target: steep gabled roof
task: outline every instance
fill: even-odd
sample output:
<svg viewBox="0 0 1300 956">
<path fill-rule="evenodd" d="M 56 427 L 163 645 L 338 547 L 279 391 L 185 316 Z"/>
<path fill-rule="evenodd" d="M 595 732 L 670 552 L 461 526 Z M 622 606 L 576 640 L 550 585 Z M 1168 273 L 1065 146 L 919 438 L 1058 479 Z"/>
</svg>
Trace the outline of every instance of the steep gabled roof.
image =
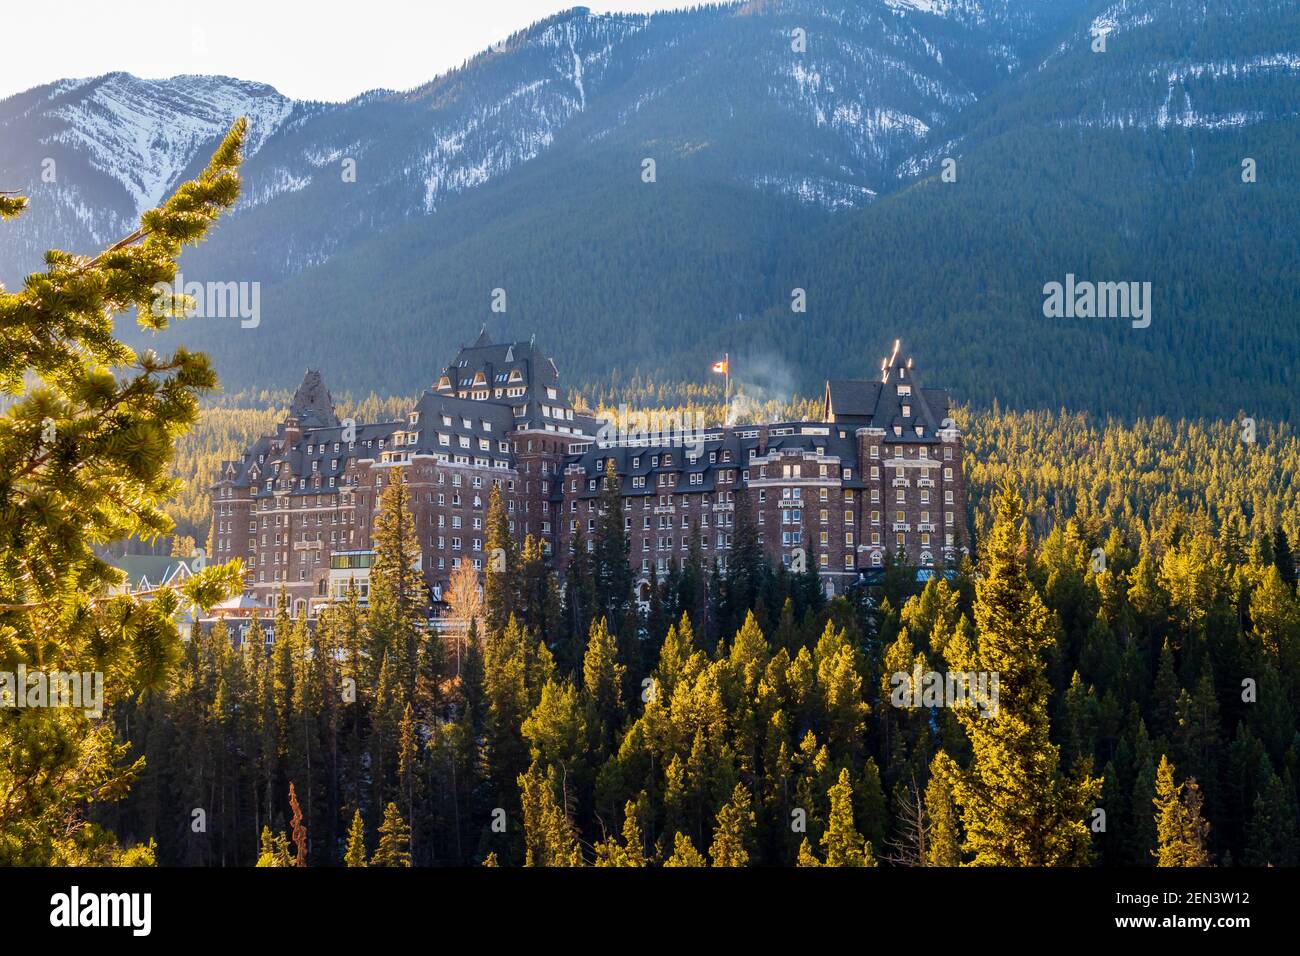
<svg viewBox="0 0 1300 956">
<path fill-rule="evenodd" d="M 878 400 L 881 384 L 877 382 L 854 380 L 830 380 L 826 382 L 825 421 L 850 419 L 873 416 Z"/>
<path fill-rule="evenodd" d="M 308 368 L 295 394 L 289 409 L 289 416 L 297 419 L 302 429 L 337 426 L 339 421 L 335 414 L 332 398 L 325 387 L 321 373 L 317 370 Z"/>
<path fill-rule="evenodd" d="M 879 381 L 835 380 L 826 382 L 825 417 L 828 422 L 884 429 L 889 437 L 905 438 L 912 441 L 934 441 L 951 406 L 951 398 L 946 390 L 921 387 L 916 380 L 914 364 L 911 358 L 903 358 L 900 349 L 901 343 L 896 341 L 892 354 L 882 360 Z"/>
</svg>

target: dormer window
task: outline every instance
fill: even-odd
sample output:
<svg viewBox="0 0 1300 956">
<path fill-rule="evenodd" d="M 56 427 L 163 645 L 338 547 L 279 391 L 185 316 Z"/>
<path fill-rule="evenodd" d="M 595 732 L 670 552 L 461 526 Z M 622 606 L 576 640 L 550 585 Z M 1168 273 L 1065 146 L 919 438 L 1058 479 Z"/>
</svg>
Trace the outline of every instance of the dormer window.
<svg viewBox="0 0 1300 956">
<path fill-rule="evenodd" d="M 912 412 L 910 404 L 904 404 L 902 407 L 902 413 L 904 417 L 911 417 Z"/>
<path fill-rule="evenodd" d="M 419 419 L 419 412 L 411 412 L 409 418 L 409 424 L 414 425 L 418 423 Z"/>
</svg>

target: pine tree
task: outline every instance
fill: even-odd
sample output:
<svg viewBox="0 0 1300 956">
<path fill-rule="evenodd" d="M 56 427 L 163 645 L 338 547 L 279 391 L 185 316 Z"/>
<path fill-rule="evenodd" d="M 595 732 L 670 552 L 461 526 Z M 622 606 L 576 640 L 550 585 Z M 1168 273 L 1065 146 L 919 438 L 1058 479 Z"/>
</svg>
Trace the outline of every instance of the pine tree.
<svg viewBox="0 0 1300 956">
<path fill-rule="evenodd" d="M 1208 850 L 1208 825 L 1201 816 L 1202 802 L 1196 780 L 1189 778 L 1184 784 L 1175 784 L 1174 769 L 1167 756 L 1162 756 L 1157 772 L 1154 802 L 1157 816 L 1157 846 L 1153 853 L 1159 867 L 1197 867 L 1210 865 Z"/>
<path fill-rule="evenodd" d="M 370 571 L 370 605 L 368 617 L 372 660 L 386 658 L 394 669 L 394 676 L 410 693 L 414 688 L 417 650 L 425 620 L 427 601 L 425 582 L 418 567 L 421 553 L 414 517 L 411 511 L 410 491 L 403 470 L 394 469 L 383 491 L 373 533 L 375 556 Z"/>
<path fill-rule="evenodd" d="M 114 317 L 134 310 L 141 327 L 162 331 L 193 302 L 157 291 L 156 285 L 173 282 L 182 247 L 199 242 L 219 215 L 234 205 L 239 193 L 238 167 L 248 122 L 237 120 L 198 179 L 183 184 L 161 206 L 143 213 L 140 228 L 92 259 L 53 249 L 46 254 L 46 271 L 28 276 L 21 291 L 0 291 L 0 388 L 13 397 L 0 424 L 0 601 L 6 669 L 102 673 L 106 707 L 160 686 L 181 655 L 181 643 L 174 618 L 181 605 L 177 590 L 167 589 L 147 599 L 105 594 L 122 576 L 97 555 L 98 547 L 136 537 L 150 540 L 174 531 L 163 505 L 176 491 L 170 471 L 177 439 L 191 429 L 199 417 L 199 398 L 218 384 L 206 356 L 180 348 L 170 355 L 131 350 L 114 337 Z M 0 720 L 0 754 L 22 754 L 21 764 L 0 761 L 0 865 L 41 865 L 110 859 L 116 841 L 100 827 L 82 820 L 79 807 L 122 798 L 142 768 L 113 737 L 112 727 L 73 708 L 34 708 L 19 718 Z M 185 598 L 203 609 L 242 589 L 242 569 L 236 563 L 208 568 L 180 586 Z M 0 219 L 18 215 L 27 203 L 21 196 L 0 195 Z"/>
<path fill-rule="evenodd" d="M 743 486 L 735 491 L 732 545 L 728 558 L 726 581 L 727 618 L 718 622 L 723 631 L 739 629 L 746 615 L 753 608 L 760 589 L 766 563 L 759 539 L 757 521 L 749 490 Z"/>
<path fill-rule="evenodd" d="M 364 822 L 360 810 L 355 810 L 349 831 L 345 859 L 345 865 L 352 868 L 367 867 L 364 827 Z"/>
<path fill-rule="evenodd" d="M 595 867 L 645 867 L 646 862 L 643 844 L 644 840 L 638 820 L 638 808 L 634 802 L 628 801 L 625 807 L 625 818 L 623 828 L 623 841 L 621 845 L 612 835 L 595 844 Z"/>
<path fill-rule="evenodd" d="M 272 834 L 269 827 L 264 826 L 261 833 L 260 842 L 260 854 L 256 863 L 256 867 L 288 868 L 294 866 L 294 861 L 289 849 L 289 841 L 287 836 L 282 833 Z"/>
<path fill-rule="evenodd" d="M 958 770 L 946 753 L 939 751 L 931 763 L 931 776 L 925 791 L 925 809 L 931 825 L 928 850 L 925 865 L 937 867 L 953 867 L 961 865 L 961 840 L 959 816 L 952 797 L 951 780 Z"/>
<path fill-rule="evenodd" d="M 1100 792 L 1100 781 L 1080 773 L 1067 780 L 1058 772 L 1059 750 L 1051 741 L 1047 707 L 1050 691 L 1042 655 L 1054 641 L 1050 615 L 1028 576 L 1027 560 L 1022 556 L 1021 503 L 1015 491 L 1005 487 L 1000 497 L 997 518 L 988 539 L 984 578 L 978 582 L 974 612 L 979 636 L 975 649 L 950 641 L 947 651 L 953 671 L 999 676 L 997 714 L 984 717 L 976 706 L 959 706 L 954 711 L 971 741 L 973 760 L 969 770 L 954 775 L 954 796 L 962 811 L 966 850 L 975 865 L 1082 865 L 1090 859 L 1090 833 L 1084 821 Z"/>
<path fill-rule="evenodd" d="M 559 783 L 553 766 L 544 774 L 537 767 L 518 777 L 523 811 L 526 850 L 525 867 L 574 867 L 583 865 L 576 832 L 566 810 L 555 797 Z"/>
<path fill-rule="evenodd" d="M 563 594 L 564 629 L 558 653 L 561 664 L 566 671 L 576 670 L 580 665 L 585 644 L 597 605 L 594 555 L 588 548 L 581 523 L 579 521 L 571 542 L 572 555 L 566 567 Z"/>
<path fill-rule="evenodd" d="M 1259 866 L 1294 867 L 1300 858 L 1294 793 L 1270 767 L 1266 767 L 1267 773 L 1255 799 L 1247 834 L 1246 866 Z"/>
<path fill-rule="evenodd" d="M 853 796 L 848 769 L 842 768 L 837 783 L 829 790 L 830 813 L 826 830 L 820 843 L 825 854 L 825 867 L 869 867 L 876 866 L 871 844 L 858 833 L 854 825 Z"/>
<path fill-rule="evenodd" d="M 416 820 L 416 796 L 420 778 L 418 733 L 412 704 L 407 702 L 398 727 L 398 759 L 397 763 L 399 791 L 405 803 L 407 818 Z"/>
<path fill-rule="evenodd" d="M 499 487 L 494 485 L 490 491 L 486 521 L 486 552 L 488 557 L 483 581 L 484 624 L 490 632 L 504 629 L 511 615 L 521 616 L 523 610 L 520 598 L 520 557 L 510 529 L 510 523 Z"/>
<path fill-rule="evenodd" d="M 750 792 L 741 784 L 736 784 L 730 802 L 718 811 L 715 831 L 709 854 L 713 867 L 743 867 L 748 865 L 750 857 L 748 847 L 754 837 L 755 819 L 751 806 Z"/>
<path fill-rule="evenodd" d="M 403 819 L 396 804 L 390 802 L 385 808 L 383 822 L 379 828 L 380 840 L 370 865 L 377 867 L 411 867 L 412 859 L 409 851 L 410 841 L 410 829 Z"/>
<path fill-rule="evenodd" d="M 1177 703 L 1181 691 L 1175 670 L 1173 653 L 1167 638 L 1162 642 L 1153 694 L 1151 730 L 1155 737 L 1171 740 L 1177 726 Z"/>
<path fill-rule="evenodd" d="M 615 629 L 622 624 L 632 606 L 633 577 L 629 561 L 630 545 L 626 531 L 624 509 L 621 487 L 622 480 L 615 468 L 614 461 L 612 457 L 607 461 L 597 500 L 598 519 L 594 539 L 593 556 L 596 614 L 602 614 Z"/>
<path fill-rule="evenodd" d="M 1294 557 L 1286 531 L 1279 525 L 1273 532 L 1273 563 L 1279 573 L 1283 583 L 1294 593 L 1297 580 L 1297 571 Z"/>
<path fill-rule="evenodd" d="M 521 557 L 522 565 L 519 611 L 528 629 L 534 633 L 549 636 L 552 641 L 560 634 L 562 621 L 561 601 L 555 576 L 551 571 L 549 558 L 542 539 L 529 533 L 525 539 Z"/>
<path fill-rule="evenodd" d="M 600 728 L 601 736 L 607 744 L 612 742 L 617 723 L 622 713 L 622 690 L 627 668 L 618 661 L 616 641 L 606 626 L 606 621 L 602 618 L 592 624 L 586 653 L 583 662 L 583 688 L 593 714 L 595 725 Z"/>
<path fill-rule="evenodd" d="M 664 864 L 665 867 L 680 867 L 699 868 L 707 865 L 705 859 L 696 849 L 688 836 L 678 832 L 674 838 L 674 850 Z"/>
</svg>

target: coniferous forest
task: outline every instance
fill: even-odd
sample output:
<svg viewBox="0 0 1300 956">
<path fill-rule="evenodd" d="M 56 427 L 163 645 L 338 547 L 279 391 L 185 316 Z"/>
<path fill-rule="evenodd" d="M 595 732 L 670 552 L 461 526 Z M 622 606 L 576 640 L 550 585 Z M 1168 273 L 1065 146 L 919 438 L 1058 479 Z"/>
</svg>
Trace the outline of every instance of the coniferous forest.
<svg viewBox="0 0 1300 956">
<path fill-rule="evenodd" d="M 1300 444 L 1287 426 L 1138 419 L 1129 423 L 1061 413 L 963 409 L 976 549 L 953 574 L 924 579 L 896 559 L 880 579 L 828 600 L 814 574 L 766 563 L 751 502 L 739 492 L 732 558 L 724 572 L 695 548 L 637 604 L 618 490 L 605 487 L 590 548 L 558 579 L 536 539 L 514 548 L 500 497 L 490 500 L 487 550 L 505 553 L 502 570 L 454 582 L 446 627 L 429 627 L 415 531 L 402 481 L 387 485 L 377 525 L 369 604 L 353 599 L 308 622 L 279 609 L 236 644 L 223 623 L 182 642 L 173 618 L 182 601 L 204 609 L 240 589 L 238 565 L 212 567 L 148 600 L 109 592 L 120 576 L 96 551 L 114 542 L 152 540 L 206 523 L 195 475 L 272 412 L 199 407 L 218 380 L 202 354 L 133 352 L 112 339 L 111 315 L 152 302 L 152 283 L 175 272 L 175 256 L 236 199 L 243 124 L 237 124 L 203 173 L 96 259 L 51 253 L 48 272 L 0 298 L 5 382 L 37 377 L 4 418 L 0 649 L 4 665 L 105 672 L 105 710 L 0 709 L 0 862 L 27 864 L 633 866 L 1285 866 L 1300 863 L 1297 803 L 1300 618 L 1292 542 L 1299 518 L 1293 481 Z M 995 713 L 932 693 L 973 672 L 1000 676 Z M 373 396 L 357 406 L 377 413 L 398 405 Z M 22 200 L 3 196 L 6 216 L 22 212 Z M 149 309 L 143 319 L 164 326 L 172 316 Z"/>
<path fill-rule="evenodd" d="M 282 612 L 260 624 L 278 635 L 269 652 L 259 633 L 236 649 L 222 626 L 187 645 L 167 686 L 116 707 L 113 725 L 145 762 L 128 797 L 104 811 L 101 822 L 128 842 L 155 839 L 158 862 L 203 865 L 290 865 L 292 820 L 306 827 L 308 864 L 665 865 L 1296 865 L 1296 707 L 1300 705 L 1300 620 L 1294 561 L 1286 532 L 1254 535 L 1187 510 L 1160 519 L 1141 532 L 1072 516 L 1034 535 L 1017 490 L 994 491 L 977 561 L 920 586 L 910 568 L 890 567 L 882 585 L 827 602 L 812 575 L 789 574 L 762 562 L 753 521 L 738 520 L 736 562 L 723 576 L 695 554 L 661 581 L 643 614 L 634 609 L 621 520 L 600 522 L 590 559 L 557 582 L 533 541 L 489 577 L 470 629 L 436 636 L 418 625 L 419 580 L 406 563 L 418 550 L 400 482 L 387 491 L 371 607 L 336 607 L 311 628 Z M 983 671 L 1001 674 L 1000 714 L 987 720 L 974 708 L 895 707 L 896 675 Z M 499 500 L 488 518 L 494 547 L 510 548 Z M 206 833 L 191 831 L 193 810 L 206 812 Z"/>
</svg>

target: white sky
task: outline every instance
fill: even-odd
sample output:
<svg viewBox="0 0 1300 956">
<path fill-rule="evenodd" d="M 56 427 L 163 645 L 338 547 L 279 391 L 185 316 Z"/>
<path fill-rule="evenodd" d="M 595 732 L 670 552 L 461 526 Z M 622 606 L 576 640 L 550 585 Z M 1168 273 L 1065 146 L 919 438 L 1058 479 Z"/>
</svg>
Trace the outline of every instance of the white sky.
<svg viewBox="0 0 1300 956">
<path fill-rule="evenodd" d="M 339 101 L 373 88 L 407 89 L 422 84 L 530 23 L 581 4 L 596 12 L 643 12 L 694 5 L 693 0 L 489 0 L 137 0 L 63 0 L 34 20 L 9 17 L 10 36 L 0 63 L 0 98 L 58 79 L 93 76 L 120 70 L 151 79 L 186 73 L 219 74 L 268 83 L 289 97 Z"/>
</svg>

